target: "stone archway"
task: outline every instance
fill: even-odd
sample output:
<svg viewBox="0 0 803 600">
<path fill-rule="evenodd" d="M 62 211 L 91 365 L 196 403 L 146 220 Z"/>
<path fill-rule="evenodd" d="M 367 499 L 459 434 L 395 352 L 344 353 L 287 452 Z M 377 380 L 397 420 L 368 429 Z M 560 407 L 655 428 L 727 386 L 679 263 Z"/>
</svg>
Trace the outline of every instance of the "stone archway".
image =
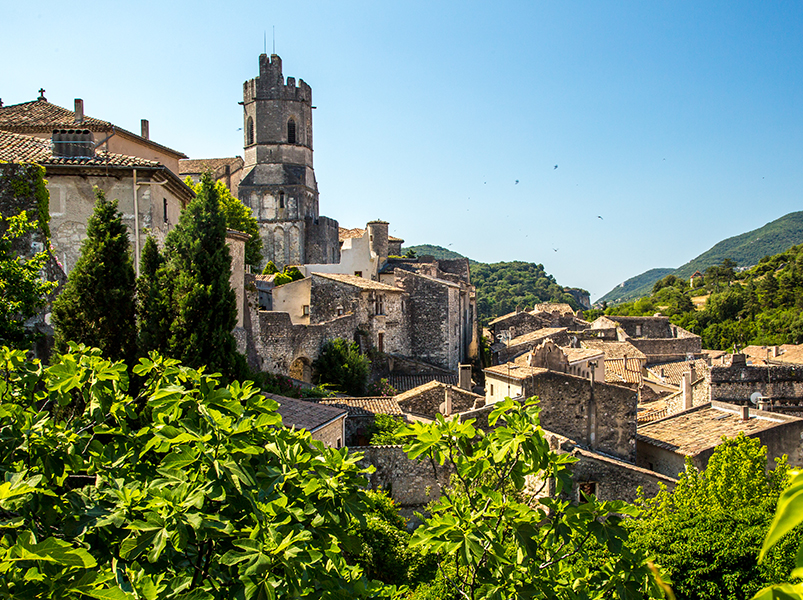
<svg viewBox="0 0 803 600">
<path fill-rule="evenodd" d="M 307 358 L 302 356 L 295 359 L 291 365 L 289 371 L 289 376 L 295 379 L 308 383 L 312 383 L 312 366 L 311 361 Z"/>
</svg>

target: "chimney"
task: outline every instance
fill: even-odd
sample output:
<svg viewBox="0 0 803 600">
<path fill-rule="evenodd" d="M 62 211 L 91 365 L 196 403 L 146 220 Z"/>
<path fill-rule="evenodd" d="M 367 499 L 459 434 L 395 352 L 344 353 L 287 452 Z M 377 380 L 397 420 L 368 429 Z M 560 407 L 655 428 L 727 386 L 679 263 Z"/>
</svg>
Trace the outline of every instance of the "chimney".
<svg viewBox="0 0 803 600">
<path fill-rule="evenodd" d="M 691 381 L 691 372 L 684 372 L 682 376 L 682 382 L 683 404 L 684 410 L 689 409 L 693 407 L 693 395 Z"/>
<path fill-rule="evenodd" d="M 471 391 L 471 364 L 459 364 L 459 388 L 467 391 Z"/>
<path fill-rule="evenodd" d="M 694 363 L 689 363 L 690 380 L 692 384 L 696 379 L 697 378 L 696 373 L 696 369 Z"/>
<path fill-rule="evenodd" d="M 748 421 L 750 418 L 750 409 L 748 405 L 744 405 L 740 407 L 741 411 L 741 417 L 743 421 Z"/>
<path fill-rule="evenodd" d="M 439 406 L 439 410 L 444 417 L 449 417 L 452 413 L 451 386 L 447 385 L 443 387 L 444 389 L 445 398 L 444 403 Z"/>
<path fill-rule="evenodd" d="M 74 111 L 75 115 L 74 120 L 76 124 L 82 124 L 84 119 L 84 111 L 83 100 L 77 97 L 74 101 Z"/>
<path fill-rule="evenodd" d="M 149 138 L 149 121 L 145 119 L 141 119 L 141 137 L 145 138 L 147 141 Z"/>
<path fill-rule="evenodd" d="M 771 347 L 771 356 L 774 357 L 774 358 L 779 356 L 779 347 L 776 345 Z"/>
</svg>

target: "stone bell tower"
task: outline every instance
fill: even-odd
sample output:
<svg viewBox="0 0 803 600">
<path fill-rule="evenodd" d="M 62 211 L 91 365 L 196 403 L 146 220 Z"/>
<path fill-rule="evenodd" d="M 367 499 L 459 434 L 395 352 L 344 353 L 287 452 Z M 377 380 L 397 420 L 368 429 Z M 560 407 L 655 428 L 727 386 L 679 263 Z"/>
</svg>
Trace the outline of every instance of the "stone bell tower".
<svg viewBox="0 0 803 600">
<path fill-rule="evenodd" d="M 259 58 L 259 76 L 245 82 L 243 88 L 244 130 L 244 175 L 239 185 L 239 199 L 251 209 L 260 226 L 265 262 L 272 260 L 279 268 L 289 265 L 339 262 L 338 224 L 334 220 L 319 216 L 318 189 L 313 167 L 311 87 L 301 79 L 297 85 L 294 77 L 283 78 L 281 57 L 263 54 Z"/>
</svg>

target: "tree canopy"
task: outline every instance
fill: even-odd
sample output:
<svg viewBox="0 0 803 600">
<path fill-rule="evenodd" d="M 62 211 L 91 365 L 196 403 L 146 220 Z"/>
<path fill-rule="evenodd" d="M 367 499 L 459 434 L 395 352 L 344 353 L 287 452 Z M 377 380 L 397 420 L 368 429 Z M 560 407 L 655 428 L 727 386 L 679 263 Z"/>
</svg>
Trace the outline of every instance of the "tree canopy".
<svg viewBox="0 0 803 600">
<path fill-rule="evenodd" d="M 224 215 L 227 228 L 246 233 L 249 237 L 245 245 L 245 262 L 253 267 L 258 268 L 263 258 L 262 253 L 262 242 L 257 221 L 254 217 L 251 209 L 245 206 L 239 199 L 234 197 L 222 181 L 216 181 L 213 185 L 219 200 L 220 212 Z M 202 183 L 195 183 L 188 176 L 184 182 L 198 194 L 201 189 Z"/>
<path fill-rule="evenodd" d="M 93 215 L 88 220 L 86 238 L 82 244 L 80 257 L 68 277 L 66 286 L 53 305 L 53 321 L 55 333 L 55 345 L 58 351 L 65 352 L 70 341 L 81 343 L 100 348 L 104 355 L 114 360 L 129 360 L 133 358 L 136 346 L 135 276 L 127 227 L 122 223 L 122 215 L 117 207 L 117 200 L 107 200 L 101 189 L 95 188 L 96 202 Z"/>
<path fill-rule="evenodd" d="M 688 463 L 675 489 L 671 491 L 664 489 L 654 498 L 640 501 L 645 513 L 642 518 L 631 522 L 633 532 L 629 545 L 642 548 L 653 555 L 670 577 L 678 600 L 743 600 L 770 583 L 780 583 L 788 578 L 801 537 L 799 533 L 787 537 L 773 549 L 771 556 L 761 565 L 756 559 L 772 518 L 777 499 L 788 482 L 788 467 L 785 460 L 779 460 L 774 470 L 767 471 L 766 449 L 758 439 L 748 438 L 741 433 L 736 438 L 724 439 L 714 452 L 705 470 L 700 471 Z"/>
</svg>

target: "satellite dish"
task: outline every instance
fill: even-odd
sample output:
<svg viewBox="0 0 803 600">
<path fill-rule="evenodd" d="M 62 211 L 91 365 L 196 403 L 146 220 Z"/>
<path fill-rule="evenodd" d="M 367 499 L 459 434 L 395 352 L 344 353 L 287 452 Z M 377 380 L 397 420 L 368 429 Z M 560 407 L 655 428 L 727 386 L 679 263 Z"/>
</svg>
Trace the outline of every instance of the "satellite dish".
<svg viewBox="0 0 803 600">
<path fill-rule="evenodd" d="M 750 396 L 750 400 L 754 405 L 758 405 L 759 401 L 763 398 L 760 392 L 755 392 Z"/>
</svg>

